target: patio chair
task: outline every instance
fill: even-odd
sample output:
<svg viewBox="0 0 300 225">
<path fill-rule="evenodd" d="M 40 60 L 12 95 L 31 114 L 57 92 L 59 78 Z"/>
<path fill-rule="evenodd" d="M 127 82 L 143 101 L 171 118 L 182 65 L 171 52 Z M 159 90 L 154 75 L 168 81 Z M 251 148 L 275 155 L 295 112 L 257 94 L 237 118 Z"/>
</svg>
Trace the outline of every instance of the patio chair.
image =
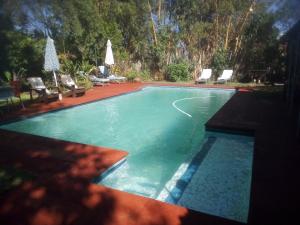
<svg viewBox="0 0 300 225">
<path fill-rule="evenodd" d="M 220 84 L 223 84 L 227 82 L 227 81 L 231 79 L 233 72 L 233 70 L 223 70 L 223 72 L 221 76 L 216 79 L 218 80 L 214 83 Z"/>
<path fill-rule="evenodd" d="M 109 84 L 110 80 L 105 78 L 100 78 L 94 75 L 89 75 L 89 79 L 93 84 L 95 86 L 105 86 L 103 85 Z"/>
<path fill-rule="evenodd" d="M 58 87 L 51 87 L 57 89 L 57 90 L 50 89 L 50 90 L 45 86 L 41 77 L 30 77 L 26 79 L 29 83 L 31 87 L 30 88 L 30 96 L 31 100 L 33 99 L 32 94 L 34 92 L 36 92 L 43 101 L 48 102 L 49 98 L 51 100 L 57 100 L 59 96 L 59 92 Z"/>
<path fill-rule="evenodd" d="M 198 80 L 197 78 L 195 82 L 196 84 L 199 83 L 207 83 L 207 82 L 211 77 L 212 73 L 212 69 L 203 69 L 203 70 L 198 78 Z"/>
<path fill-rule="evenodd" d="M 107 67 L 103 66 L 99 66 L 100 74 L 101 76 L 110 80 L 110 82 L 118 83 L 123 82 L 124 82 L 128 79 L 126 77 L 122 76 L 118 76 L 113 74 L 109 75 L 109 71 L 108 71 Z"/>
<path fill-rule="evenodd" d="M 72 94 L 72 97 L 81 96 L 85 94 L 85 89 L 86 88 L 82 87 L 77 86 L 77 85 L 74 81 L 70 75 L 67 75 L 64 74 L 60 75 L 60 80 L 62 84 L 62 85 L 71 90 Z"/>
</svg>

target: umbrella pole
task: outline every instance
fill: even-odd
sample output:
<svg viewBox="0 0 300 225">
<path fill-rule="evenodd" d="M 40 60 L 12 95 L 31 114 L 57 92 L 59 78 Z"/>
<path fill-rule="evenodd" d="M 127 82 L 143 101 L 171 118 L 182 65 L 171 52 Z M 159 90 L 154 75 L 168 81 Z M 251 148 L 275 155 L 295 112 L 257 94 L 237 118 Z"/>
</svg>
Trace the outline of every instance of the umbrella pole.
<svg viewBox="0 0 300 225">
<path fill-rule="evenodd" d="M 62 98 L 62 94 L 58 86 L 58 84 L 56 74 L 54 70 L 53 69 L 54 78 L 56 87 L 58 88 L 59 95 L 59 99 L 61 102 Z"/>
<path fill-rule="evenodd" d="M 58 85 L 55 71 L 53 69 L 54 79 L 56 88 L 57 86 L 58 88 Z"/>
</svg>

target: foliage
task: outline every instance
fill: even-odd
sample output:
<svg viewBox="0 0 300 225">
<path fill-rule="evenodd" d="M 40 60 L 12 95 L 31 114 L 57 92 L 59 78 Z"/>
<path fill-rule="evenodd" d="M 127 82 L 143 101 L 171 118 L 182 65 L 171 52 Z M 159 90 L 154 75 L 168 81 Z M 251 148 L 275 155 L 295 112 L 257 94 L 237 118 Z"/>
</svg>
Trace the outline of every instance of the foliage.
<svg viewBox="0 0 300 225">
<path fill-rule="evenodd" d="M 264 68 L 275 67 L 279 59 L 277 38 L 278 32 L 273 25 L 278 19 L 276 13 L 268 13 L 264 1 L 211 0 L 205 1 L 189 0 L 181 1 L 153 0 L 149 1 L 123 0 L 70 0 L 66 1 L 56 0 L 22 0 L 24 1 L 12 0 L 0 2 L 0 62 L 0 73 L 2 77 L 5 70 L 16 74 L 21 67 L 29 75 L 38 75 L 42 69 L 45 39 L 48 34 L 54 39 L 58 53 L 67 57 L 61 58 L 62 71 L 75 75 L 80 71 L 89 72 L 92 66 L 104 65 L 104 61 L 107 39 L 111 40 L 116 64 L 114 67 L 121 73 L 132 69 L 131 65 L 139 61 L 145 69 L 150 70 L 145 77 L 166 74 L 171 70 L 173 64 L 182 64 L 177 61 L 185 61 L 194 67 L 188 67 L 188 71 L 195 76 L 203 67 L 211 65 L 218 71 L 229 65 L 238 73 L 245 74 L 255 65 L 260 65 Z M 172 79 L 187 79 L 176 75 L 171 75 Z"/>
<path fill-rule="evenodd" d="M 71 76 L 75 76 L 79 71 L 79 64 L 75 62 L 70 59 L 64 59 L 62 60 L 61 69 L 59 69 L 63 72 L 61 73 L 70 74 Z"/>
<path fill-rule="evenodd" d="M 172 64 L 168 65 L 166 70 L 167 78 L 170 81 L 174 81 L 172 82 L 179 81 L 186 81 L 190 79 L 189 75 L 188 66 L 187 64 L 181 63 L 179 64 Z"/>
<path fill-rule="evenodd" d="M 218 49 L 215 53 L 213 57 L 212 64 L 212 68 L 216 73 L 213 74 L 220 74 L 224 69 L 228 69 L 229 64 L 228 55 L 225 49 Z M 215 78 L 217 78 L 216 76 Z"/>
<path fill-rule="evenodd" d="M 45 40 L 34 40 L 33 38 L 29 37 L 24 34 L 14 31 L 0 31 L 0 35 L 2 40 L 5 44 L 0 46 L 0 51 L 2 52 L 1 57 L 2 66 L 0 66 L 0 72 L 6 71 L 10 71 L 12 73 L 20 74 L 20 72 L 24 73 L 25 71 L 29 75 L 36 75 L 40 73 L 43 63 L 43 51 Z"/>
<path fill-rule="evenodd" d="M 5 80 L 4 81 L 8 83 L 9 82 L 11 81 L 13 77 L 11 73 L 8 71 L 4 71 L 4 74 L 3 72 Z"/>
<path fill-rule="evenodd" d="M 128 72 L 126 76 L 127 76 L 128 81 L 132 81 L 130 82 L 134 81 L 134 79 L 138 77 L 138 72 L 134 70 L 133 70 L 129 72 Z"/>
<path fill-rule="evenodd" d="M 150 81 L 151 79 L 151 75 L 149 70 L 142 70 L 140 73 L 140 78 L 144 81 Z"/>
<path fill-rule="evenodd" d="M 76 83 L 80 86 L 82 86 L 86 88 L 84 89 L 89 89 L 93 87 L 93 85 L 91 81 L 89 80 L 87 76 L 83 75 L 77 75 L 76 78 Z"/>
<path fill-rule="evenodd" d="M 81 62 L 82 63 L 78 65 L 78 66 L 79 71 L 83 71 L 85 74 L 90 74 L 91 72 L 94 68 L 94 66 L 87 61 L 85 60 Z"/>
</svg>

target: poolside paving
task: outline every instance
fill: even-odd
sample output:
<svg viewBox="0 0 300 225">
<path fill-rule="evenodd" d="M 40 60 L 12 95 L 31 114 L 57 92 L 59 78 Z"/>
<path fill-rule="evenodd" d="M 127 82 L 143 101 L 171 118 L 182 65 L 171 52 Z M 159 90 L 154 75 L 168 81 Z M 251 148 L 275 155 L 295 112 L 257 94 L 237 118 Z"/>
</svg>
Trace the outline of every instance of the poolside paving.
<svg viewBox="0 0 300 225">
<path fill-rule="evenodd" d="M 165 224 L 169 225 L 188 224 L 240 224 L 237 222 L 193 211 L 186 208 L 123 192 L 91 183 L 91 179 L 100 174 L 117 161 L 125 157 L 127 153 L 123 151 L 92 146 L 0 130 L 0 163 L 4 165 L 11 165 L 34 173 L 37 178 L 32 181 L 27 181 L 5 195 L 0 197 L 0 224 L 29 224 L 33 225 L 42 224 L 48 225 L 75 224 L 135 224 L 154 225 Z M 277 99 L 259 97 L 251 92 L 238 92 L 206 125 L 212 129 L 234 129 L 255 130 L 255 159 L 253 169 L 254 179 L 253 183 L 249 218 L 250 224 L 292 224 L 287 219 L 293 219 L 286 208 L 291 209 L 297 201 L 288 201 L 297 194 L 295 184 L 292 188 L 292 194 L 287 193 L 287 188 L 283 188 L 283 181 L 290 185 L 294 184 L 291 180 L 286 178 L 287 170 L 281 171 L 281 167 L 292 169 L 298 168 L 295 163 L 290 163 L 291 155 L 298 156 L 294 151 L 287 151 L 289 155 L 281 150 L 287 145 L 287 139 L 282 134 L 288 134 L 288 130 L 285 125 L 287 119 L 283 102 Z M 95 88 L 87 92 L 85 96 L 77 98 L 65 98 L 60 102 L 52 102 L 47 104 L 37 103 L 30 105 L 24 110 L 17 111 L 1 118 L 1 120 L 7 120 L 72 106 L 138 90 L 147 84 L 139 83 L 125 83 Z M 298 174 L 295 172 L 287 175 L 289 178 Z M 290 145 L 293 140 L 289 140 Z M 278 193 L 282 187 L 282 192 Z"/>
</svg>

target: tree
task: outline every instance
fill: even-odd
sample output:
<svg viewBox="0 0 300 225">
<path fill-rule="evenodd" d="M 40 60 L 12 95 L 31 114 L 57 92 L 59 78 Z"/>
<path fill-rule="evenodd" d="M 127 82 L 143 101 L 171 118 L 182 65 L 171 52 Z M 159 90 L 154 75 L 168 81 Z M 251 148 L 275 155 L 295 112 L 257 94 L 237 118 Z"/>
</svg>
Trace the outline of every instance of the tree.
<svg viewBox="0 0 300 225">
<path fill-rule="evenodd" d="M 63 60 L 71 60 L 74 65 L 83 62 L 98 65 L 103 62 L 107 39 L 111 39 L 117 65 L 122 65 L 123 71 L 131 67 L 132 63 L 141 62 L 142 68 L 151 70 L 151 74 L 163 77 L 168 66 L 183 61 L 187 63 L 194 77 L 205 67 L 214 67 L 217 71 L 226 66 L 231 67 L 240 74 L 247 77 L 247 70 L 251 69 L 251 65 L 257 65 L 257 61 L 264 62 L 265 66 L 274 64 L 269 56 L 276 47 L 277 30 L 273 25 L 278 20 L 277 13 L 270 13 L 263 1 L 247 0 L 210 0 L 206 1 L 202 0 L 125 0 L 63 0 L 25 0 L 18 4 L 19 0 L 1 1 L 0 12 L 7 24 L 1 24 L 4 34 L 1 38 L 6 47 L 0 54 L 1 60 L 5 63 L 1 66 L 2 70 L 12 70 L 12 66 L 17 67 L 25 67 L 29 71 L 38 70 L 29 68 L 31 63 L 24 63 L 22 52 L 30 51 L 28 46 L 32 45 L 31 54 L 35 55 L 36 59 L 32 59 L 41 70 L 42 52 L 41 48 L 42 40 L 49 34 L 55 41 L 57 50 Z M 8 32 L 15 32 L 16 35 L 12 35 Z"/>
</svg>

